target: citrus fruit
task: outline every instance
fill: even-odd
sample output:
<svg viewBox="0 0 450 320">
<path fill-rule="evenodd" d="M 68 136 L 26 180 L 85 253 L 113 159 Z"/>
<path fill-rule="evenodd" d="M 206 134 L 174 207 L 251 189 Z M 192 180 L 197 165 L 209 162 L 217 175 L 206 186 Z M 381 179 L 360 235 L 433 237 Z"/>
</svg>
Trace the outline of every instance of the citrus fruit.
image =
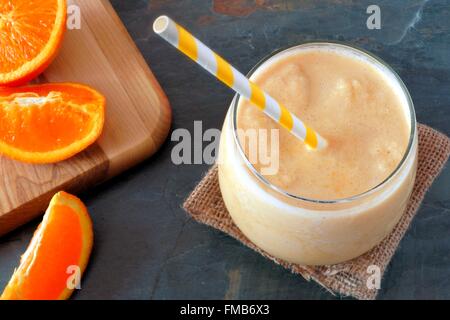
<svg viewBox="0 0 450 320">
<path fill-rule="evenodd" d="M 29 245 L 12 277 L 1 296 L 1 300 L 57 300 L 68 299 L 78 285 L 78 281 L 86 268 L 93 244 L 93 231 L 91 219 L 84 204 L 75 196 L 60 191 L 53 197 L 45 214 Z"/>
<path fill-rule="evenodd" d="M 66 0 L 41 0 L 37 1 L 29 0 L 10 0 L 6 1 L 0 1 L 0 85 L 6 85 L 10 86 L 23 84 L 32 79 L 44 71 L 54 58 L 61 45 L 65 29 L 67 10 Z"/>
<path fill-rule="evenodd" d="M 52 163 L 64 160 L 78 153 L 96 141 L 102 131 L 104 123 L 104 116 L 105 98 L 95 90 L 85 85 L 69 83 L 45 84 L 28 86 L 17 88 L 4 87 L 0 89 L 0 153 L 17 160 L 33 163 Z"/>
</svg>

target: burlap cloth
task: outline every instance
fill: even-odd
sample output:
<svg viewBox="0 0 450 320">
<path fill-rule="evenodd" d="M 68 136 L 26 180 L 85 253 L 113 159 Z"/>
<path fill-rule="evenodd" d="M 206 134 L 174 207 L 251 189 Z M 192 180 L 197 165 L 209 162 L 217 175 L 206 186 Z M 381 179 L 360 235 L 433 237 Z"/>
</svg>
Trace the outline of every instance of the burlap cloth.
<svg viewBox="0 0 450 320">
<path fill-rule="evenodd" d="M 399 243 L 417 212 L 426 192 L 445 164 L 450 154 L 450 139 L 446 136 L 425 125 L 419 125 L 419 153 L 417 177 L 411 198 L 406 211 L 392 233 L 375 248 L 363 255 L 348 262 L 320 267 L 291 264 L 273 257 L 258 248 L 245 237 L 233 222 L 224 204 L 219 187 L 217 172 L 217 166 L 213 166 L 185 202 L 183 207 L 195 220 L 223 231 L 264 256 L 290 270 L 294 273 L 302 275 L 308 281 L 312 279 L 334 294 L 345 296 L 352 296 L 358 299 L 375 299 L 378 293 L 377 289 L 369 289 L 366 283 L 369 276 L 367 270 L 368 266 L 373 265 L 379 266 L 383 274 L 397 248 Z"/>
</svg>

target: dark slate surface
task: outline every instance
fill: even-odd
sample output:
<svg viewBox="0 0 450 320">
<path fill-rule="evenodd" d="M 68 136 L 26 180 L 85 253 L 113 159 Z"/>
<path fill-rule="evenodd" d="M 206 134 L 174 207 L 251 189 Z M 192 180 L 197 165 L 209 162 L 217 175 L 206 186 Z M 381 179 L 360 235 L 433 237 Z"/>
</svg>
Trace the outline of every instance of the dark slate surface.
<svg viewBox="0 0 450 320">
<path fill-rule="evenodd" d="M 245 72 L 264 56 L 277 48 L 317 39 L 339 40 L 362 47 L 380 56 L 398 72 L 408 87 L 415 103 L 418 120 L 450 135 L 450 5 L 447 0 L 413 1 L 354 1 L 232 0 L 158 0 L 154 1 L 112 0 L 114 6 L 169 97 L 174 111 L 174 128 L 193 128 L 193 120 L 202 120 L 204 128 L 220 128 L 232 93 L 151 32 L 152 21 L 160 14 L 168 14 Z M 268 261 L 221 233 L 191 221 L 180 207 L 183 201 L 207 169 L 206 165 L 174 166 L 169 156 L 174 143 L 167 142 L 158 154 L 141 165 L 103 185 L 81 195 L 93 216 L 96 238 L 95 249 L 80 292 L 75 295 L 75 299 L 216 299 L 231 298 L 254 299 L 336 299 L 315 283 L 309 283 Z M 391 263 L 382 283 L 379 299 L 450 298 L 450 168 L 446 168 L 435 183 Z M 0 240 L 0 288 L 5 285 L 37 226 L 34 222 Z M 381 7 L 382 30 L 368 30 L 366 26 L 368 4 L 377 4 Z"/>
</svg>

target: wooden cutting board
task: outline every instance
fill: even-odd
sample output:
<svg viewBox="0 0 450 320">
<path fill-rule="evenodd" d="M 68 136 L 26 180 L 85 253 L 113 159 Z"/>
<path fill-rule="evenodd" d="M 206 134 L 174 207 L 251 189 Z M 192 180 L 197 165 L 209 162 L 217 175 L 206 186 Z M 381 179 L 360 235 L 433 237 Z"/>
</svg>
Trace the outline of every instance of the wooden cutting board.
<svg viewBox="0 0 450 320">
<path fill-rule="evenodd" d="M 7 233 L 43 213 L 54 193 L 60 190 L 64 190 L 75 193 L 114 176 L 152 155 L 166 139 L 171 123 L 171 111 L 167 98 L 113 8 L 107 0 L 73 0 L 68 2 L 80 7 L 81 19 L 81 29 L 67 30 L 63 45 L 58 57 L 38 80 L 40 82 L 78 82 L 88 84 L 103 93 L 107 100 L 105 129 L 98 142 L 82 153 L 69 160 L 51 165 L 31 165 L 0 157 L 0 235 Z"/>
</svg>

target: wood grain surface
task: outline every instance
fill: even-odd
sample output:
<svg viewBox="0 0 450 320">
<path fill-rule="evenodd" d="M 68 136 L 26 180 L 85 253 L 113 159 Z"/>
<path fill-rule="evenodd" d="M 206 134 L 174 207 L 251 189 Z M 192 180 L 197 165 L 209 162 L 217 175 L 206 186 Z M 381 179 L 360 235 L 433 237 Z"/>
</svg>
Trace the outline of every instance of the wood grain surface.
<svg viewBox="0 0 450 320">
<path fill-rule="evenodd" d="M 104 94 L 107 100 L 105 128 L 102 135 L 95 145 L 71 159 L 54 165 L 34 165 L 26 164 L 0 157 L 0 235 L 5 234 L 41 214 L 56 191 L 62 190 L 77 192 L 116 175 L 152 155 L 164 141 L 170 128 L 171 120 L 171 111 L 167 98 L 108 0 L 73 0 L 68 3 L 80 6 L 81 18 L 81 29 L 67 30 L 61 51 L 53 63 L 37 81 L 42 82 L 78 82 L 90 85 Z"/>
</svg>

